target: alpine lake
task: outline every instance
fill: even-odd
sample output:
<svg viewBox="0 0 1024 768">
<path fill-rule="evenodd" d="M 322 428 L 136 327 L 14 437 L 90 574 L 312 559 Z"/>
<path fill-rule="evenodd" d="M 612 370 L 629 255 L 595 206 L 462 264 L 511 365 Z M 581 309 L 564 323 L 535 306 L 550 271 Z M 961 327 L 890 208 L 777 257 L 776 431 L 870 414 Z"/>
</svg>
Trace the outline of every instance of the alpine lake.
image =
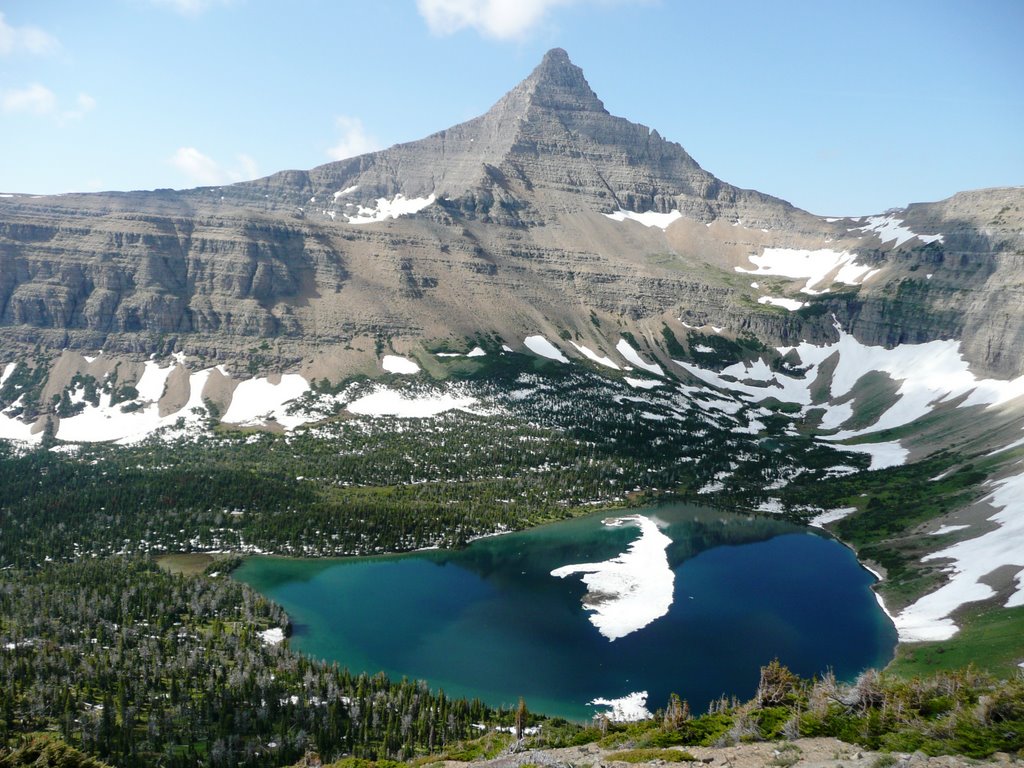
<svg viewBox="0 0 1024 768">
<path fill-rule="evenodd" d="M 475 541 L 461 551 L 424 550 L 402 555 L 333 559 L 249 557 L 233 575 L 284 607 L 293 621 L 292 648 L 353 670 L 421 680 L 451 696 L 479 698 L 489 704 L 513 706 L 522 695 L 530 710 L 581 721 L 610 708 L 594 700 L 646 701 L 650 711 L 664 706 L 674 691 L 699 711 L 723 694 L 747 698 L 756 690 L 760 667 L 775 658 L 805 677 L 831 670 L 841 679 L 851 679 L 866 668 L 882 666 L 892 658 L 897 633 L 870 589 L 874 579 L 848 548 L 825 533 L 765 517 L 734 514 L 685 505 L 613 511 Z"/>
</svg>

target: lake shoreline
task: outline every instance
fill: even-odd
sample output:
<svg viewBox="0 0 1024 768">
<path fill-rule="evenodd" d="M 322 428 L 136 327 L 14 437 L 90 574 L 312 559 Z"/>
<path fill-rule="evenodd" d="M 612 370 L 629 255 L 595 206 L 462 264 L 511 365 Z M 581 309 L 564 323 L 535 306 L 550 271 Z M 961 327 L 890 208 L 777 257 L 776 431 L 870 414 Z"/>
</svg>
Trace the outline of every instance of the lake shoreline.
<svg viewBox="0 0 1024 768">
<path fill-rule="evenodd" d="M 459 625 L 456 631 L 443 622 L 457 621 L 465 611 L 494 611 L 500 625 L 512 622 L 513 636 L 522 634 L 521 628 L 536 626 L 549 634 L 536 641 L 517 638 L 516 643 L 540 642 L 526 653 L 520 644 L 504 648 L 505 636 L 488 637 L 498 658 L 506 651 L 509 658 L 547 656 L 561 660 L 550 673 L 555 676 L 564 673 L 559 664 L 572 666 L 580 660 L 565 656 L 566 644 L 607 674 L 621 674 L 628 683 L 614 683 L 612 678 L 570 695 L 576 703 L 569 712 L 552 700 L 549 706 L 531 708 L 575 720 L 588 720 L 594 712 L 582 702 L 599 699 L 616 700 L 650 686 L 628 673 L 628 658 L 652 658 L 660 669 L 662 655 L 669 654 L 664 679 L 690 680 L 695 673 L 668 648 L 708 642 L 713 654 L 746 634 L 769 631 L 770 641 L 762 652 L 756 639 L 751 640 L 755 647 L 736 647 L 731 652 L 739 659 L 734 670 L 726 669 L 713 693 L 700 693 L 710 682 L 694 682 L 692 699 L 715 698 L 725 689 L 744 695 L 750 684 L 737 678 L 739 668 L 757 669 L 779 653 L 769 650 L 781 642 L 780 650 L 795 643 L 805 651 L 788 651 L 791 663 L 799 664 L 806 655 L 801 672 L 810 676 L 837 665 L 840 675 L 850 679 L 867 667 L 882 668 L 893 658 L 896 646 L 891 620 L 882 612 L 866 579 L 869 574 L 849 547 L 829 532 L 809 529 L 771 516 L 725 512 L 705 507 L 678 504 L 629 509 L 630 513 L 659 518 L 659 524 L 674 528 L 673 569 L 683 577 L 676 587 L 670 614 L 634 635 L 610 642 L 596 631 L 580 601 L 587 588 L 579 579 L 566 579 L 562 588 L 550 572 L 575 563 L 601 563 L 621 557 L 638 537 L 636 525 L 612 535 L 603 522 L 617 517 L 612 510 L 601 509 L 586 515 L 495 537 L 479 538 L 472 546 L 460 549 L 381 553 L 359 557 L 293 557 L 285 555 L 264 555 L 244 559 L 248 569 L 243 575 L 232 575 L 284 608 L 297 631 L 291 642 L 295 649 L 313 657 L 339 662 L 353 669 L 426 679 L 432 687 L 442 687 L 450 693 L 461 685 L 451 681 L 454 670 L 435 672 L 415 661 L 400 662 L 410 654 L 460 655 L 471 661 L 477 650 L 469 646 L 458 651 L 461 636 L 473 628 Z M 516 597 L 515 610 L 491 608 L 492 576 L 502 585 L 516 582 L 521 571 L 532 589 L 543 589 L 542 616 L 531 615 L 533 598 Z M 360 615 L 359 596 L 339 602 L 336 609 L 322 605 L 342 592 L 350 596 L 375 587 L 380 574 L 396 569 L 411 569 L 415 574 L 411 581 L 390 581 L 390 591 L 378 595 L 370 613 Z M 869 642 L 864 634 L 864 648 L 851 650 L 847 638 L 809 640 L 822 622 L 830 625 L 836 622 L 865 627 L 852 633 L 884 633 Z M 399 624 L 364 642 L 361 650 L 347 646 L 359 632 L 351 626 L 375 620 L 375 612 L 397 613 Z M 749 597 L 719 594 L 736 570 L 748 572 L 745 590 L 768 588 L 778 593 L 758 596 L 745 610 Z M 584 552 L 573 554 L 555 540 L 566 535 L 578 538 L 586 530 L 585 540 L 604 551 L 593 559 Z M 477 682 L 455 695 L 477 696 L 496 703 L 515 696 L 490 690 L 485 682 Z M 747 616 L 777 603 L 783 607 L 779 619 L 759 619 L 766 629 L 751 624 Z M 460 576 L 456 586 L 438 581 L 427 593 L 419 582 L 462 571 L 468 565 L 470 569 Z M 727 620 L 740 623 L 735 630 L 713 629 L 721 614 L 718 604 L 739 614 Z M 464 609 L 437 593 L 461 594 L 464 590 L 475 596 Z M 748 564 L 733 551 L 740 547 L 768 548 Z M 436 615 L 420 616 L 421 605 L 440 599 L 443 620 Z M 314 598 L 302 593 L 324 589 L 319 581 L 339 578 L 346 580 L 331 587 L 331 591 Z M 348 623 L 333 627 L 319 612 L 346 613 Z M 392 634 L 416 638 L 412 650 L 391 645 Z M 534 568 L 533 553 L 521 551 L 538 544 L 549 547 Z M 652 691 L 651 710 L 662 704 L 664 681 Z M 828 620 L 812 616 L 824 600 L 831 604 Z M 828 551 L 843 552 L 848 565 L 827 566 L 833 557 Z M 792 568 L 778 569 L 779 562 L 796 562 L 803 575 L 786 573 Z M 829 579 L 821 580 L 811 566 L 836 572 Z M 709 639 L 718 631 L 734 636 L 724 643 Z M 362 570 L 379 574 L 366 583 L 356 575 Z M 400 597 L 395 607 L 387 607 L 395 592 L 419 595 Z M 350 639 L 327 641 L 322 638 L 348 632 Z M 727 543 L 737 536 L 735 545 L 719 551 L 717 542 Z M 493 620 L 479 625 L 486 634 L 496 624 Z M 696 543 L 691 542 L 687 526 L 696 526 Z M 853 658 L 864 658 L 863 666 L 849 667 Z M 289 573 L 302 574 L 291 588 Z M 545 625 L 552 621 L 562 622 L 557 630 Z M 478 669 L 476 673 L 482 681 L 489 673 Z M 808 563 L 801 553 L 810 546 Z M 547 697 L 534 692 L 527 700 Z M 340 567 L 347 575 L 329 574 Z M 851 589 L 861 596 L 850 602 Z M 396 654 L 389 663 L 381 654 Z M 894 639 L 878 645 L 883 635 Z M 563 633 L 568 631 L 576 640 L 567 640 Z M 289 590 L 282 598 L 277 589 Z M 833 593 L 840 597 L 833 600 L 826 596 Z M 416 650 L 415 645 L 434 645 Z M 878 617 L 869 620 L 865 611 Z M 410 613 L 418 618 L 400 618 Z M 692 575 L 686 569 L 698 568 Z M 809 597 L 800 598 L 803 589 Z"/>
</svg>

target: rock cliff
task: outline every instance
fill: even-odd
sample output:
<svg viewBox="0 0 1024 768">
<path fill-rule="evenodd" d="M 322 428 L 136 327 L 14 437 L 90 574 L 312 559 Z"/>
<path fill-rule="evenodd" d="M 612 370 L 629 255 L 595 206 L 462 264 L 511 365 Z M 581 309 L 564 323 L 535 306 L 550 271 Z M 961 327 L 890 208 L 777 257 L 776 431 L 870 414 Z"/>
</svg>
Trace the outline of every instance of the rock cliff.
<svg viewBox="0 0 1024 768">
<path fill-rule="evenodd" d="M 296 368 L 336 378 L 371 368 L 381 343 L 401 349 L 493 333 L 511 342 L 532 333 L 571 333 L 597 347 L 612 347 L 622 330 L 646 339 L 652 353 L 660 355 L 663 324 L 685 337 L 686 326 L 715 326 L 774 345 L 834 337 L 833 316 L 867 344 L 959 338 L 979 373 L 1006 376 L 1024 373 L 1024 315 L 1021 311 L 1022 189 L 985 190 L 864 220 L 823 220 L 768 195 L 731 186 L 701 168 L 682 147 L 644 126 L 610 115 L 566 53 L 558 48 L 486 114 L 416 142 L 302 171 L 289 171 L 224 188 L 0 198 L 0 359 L 67 348 L 139 356 L 180 351 L 238 368 L 255 365 L 266 371 Z M 804 276 L 756 266 L 752 258 L 782 253 L 851 253 L 871 274 L 846 287 L 839 263 L 814 294 L 801 293 Z"/>
</svg>

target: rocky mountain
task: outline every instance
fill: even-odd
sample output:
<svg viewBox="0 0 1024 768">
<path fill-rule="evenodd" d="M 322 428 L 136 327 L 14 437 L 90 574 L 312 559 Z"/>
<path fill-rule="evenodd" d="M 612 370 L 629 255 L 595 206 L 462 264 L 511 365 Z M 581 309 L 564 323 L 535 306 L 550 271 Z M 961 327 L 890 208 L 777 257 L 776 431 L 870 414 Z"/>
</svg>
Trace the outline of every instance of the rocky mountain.
<svg viewBox="0 0 1024 768">
<path fill-rule="evenodd" d="M 98 351 L 139 357 L 180 351 L 238 368 L 248 365 L 257 346 L 262 371 L 292 369 L 335 379 L 376 369 L 376 349 L 382 342 L 404 352 L 492 333 L 513 345 L 530 333 L 579 333 L 594 347 L 612 348 L 619 328 L 647 340 L 653 354 L 662 356 L 660 328 L 666 323 L 684 338 L 686 325 L 722 327 L 732 334 L 752 333 L 769 345 L 834 338 L 831 314 L 864 343 L 886 344 L 958 337 L 974 367 L 984 374 L 1015 375 L 1024 371 L 1017 274 L 1024 249 L 1020 189 L 986 190 L 889 213 L 887 227 L 905 227 L 894 239 L 871 219 L 827 221 L 765 194 L 733 187 L 704 170 L 679 146 L 646 127 L 609 114 L 565 52 L 557 49 L 485 115 L 412 143 L 303 171 L 285 171 L 253 182 L 190 190 L 0 198 L 0 358 L 12 358 L 31 349 Z M 766 287 L 754 288 L 743 273 L 767 248 L 854 254 L 873 274 L 863 285 L 813 296 L 813 312 L 792 312 L 764 300 L 800 294 L 778 269 Z"/>
<path fill-rule="evenodd" d="M 349 457 L 366 454 L 365 434 L 386 443 L 391 433 L 376 420 L 448 418 L 460 441 L 506 438 L 504 420 L 516 426 L 515 440 L 535 440 L 532 430 L 589 435 L 541 462 L 570 474 L 550 486 L 563 495 L 510 519 L 506 486 L 520 471 L 481 460 L 477 480 L 496 484 L 485 514 L 465 536 L 531 520 L 542 505 L 623 503 L 627 493 L 670 493 L 832 525 L 851 515 L 847 538 L 898 573 L 886 595 L 902 640 L 943 640 L 957 633 L 962 605 L 985 600 L 1001 609 L 1024 606 L 1024 310 L 1024 188 L 988 189 L 861 218 L 824 219 L 763 193 L 735 188 L 706 171 L 681 147 L 644 126 L 610 115 L 566 53 L 557 49 L 486 114 L 426 138 L 347 160 L 234 185 L 175 191 L 0 197 L 0 438 L 74 453 L 90 444 L 153 445 L 155 467 L 166 470 L 165 443 L 197 441 L 198 467 L 241 451 L 237 443 L 218 444 L 217 423 L 276 434 L 315 433 Z M 330 549 L 236 521 L 204 505 L 192 514 L 217 535 L 188 545 L 240 549 L 253 534 L 283 554 L 350 554 L 372 544 L 343 525 Z M 452 477 L 415 463 L 435 444 L 431 426 L 423 446 L 398 450 L 362 481 L 377 487 L 416 476 L 451 485 Z M 99 552 L 179 546 L 185 526 L 155 533 L 145 519 L 134 536 Z M 451 530 L 394 531 L 386 546 L 425 546 L 448 542 Z M 614 475 L 587 476 L 579 467 L 604 466 L 578 451 L 600 445 L 614 458 Z M 871 479 L 873 470 L 892 470 L 916 505 Z M 349 480 L 327 468 L 316 481 L 332 500 Z M 643 467 L 620 487 L 622 464 Z M 301 461 L 281 475 L 307 475 Z"/>
</svg>

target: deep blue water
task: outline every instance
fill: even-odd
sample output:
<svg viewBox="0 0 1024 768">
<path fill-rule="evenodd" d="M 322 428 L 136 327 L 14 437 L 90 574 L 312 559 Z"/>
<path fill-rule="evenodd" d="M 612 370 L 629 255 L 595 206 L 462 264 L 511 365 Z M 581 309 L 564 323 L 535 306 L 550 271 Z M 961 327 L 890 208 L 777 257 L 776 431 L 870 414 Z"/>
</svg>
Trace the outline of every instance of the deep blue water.
<svg viewBox="0 0 1024 768">
<path fill-rule="evenodd" d="M 668 614 L 614 642 L 600 635 L 579 602 L 587 589 L 577 576 L 554 578 L 549 572 L 567 564 L 608 560 L 625 551 L 640 534 L 635 525 L 611 528 L 601 524 L 606 514 L 482 540 L 459 552 L 430 551 L 389 557 L 316 560 L 258 557 L 248 559 L 234 575 L 285 607 L 293 621 L 292 647 L 351 669 L 421 679 L 451 695 L 477 697 L 495 705 L 512 705 L 523 695 L 531 710 L 578 719 L 589 718 L 596 709 L 586 704 L 597 696 L 611 699 L 646 689 L 651 711 L 662 706 L 675 691 L 699 711 L 721 694 L 749 697 L 756 688 L 760 666 L 775 658 L 807 677 L 830 668 L 841 678 L 851 678 L 867 667 L 886 664 L 895 648 L 896 632 L 869 590 L 874 580 L 846 547 L 826 536 L 775 520 L 742 516 L 681 505 L 621 513 L 654 516 L 673 543 L 666 550 L 675 579 L 674 599 Z"/>
</svg>

